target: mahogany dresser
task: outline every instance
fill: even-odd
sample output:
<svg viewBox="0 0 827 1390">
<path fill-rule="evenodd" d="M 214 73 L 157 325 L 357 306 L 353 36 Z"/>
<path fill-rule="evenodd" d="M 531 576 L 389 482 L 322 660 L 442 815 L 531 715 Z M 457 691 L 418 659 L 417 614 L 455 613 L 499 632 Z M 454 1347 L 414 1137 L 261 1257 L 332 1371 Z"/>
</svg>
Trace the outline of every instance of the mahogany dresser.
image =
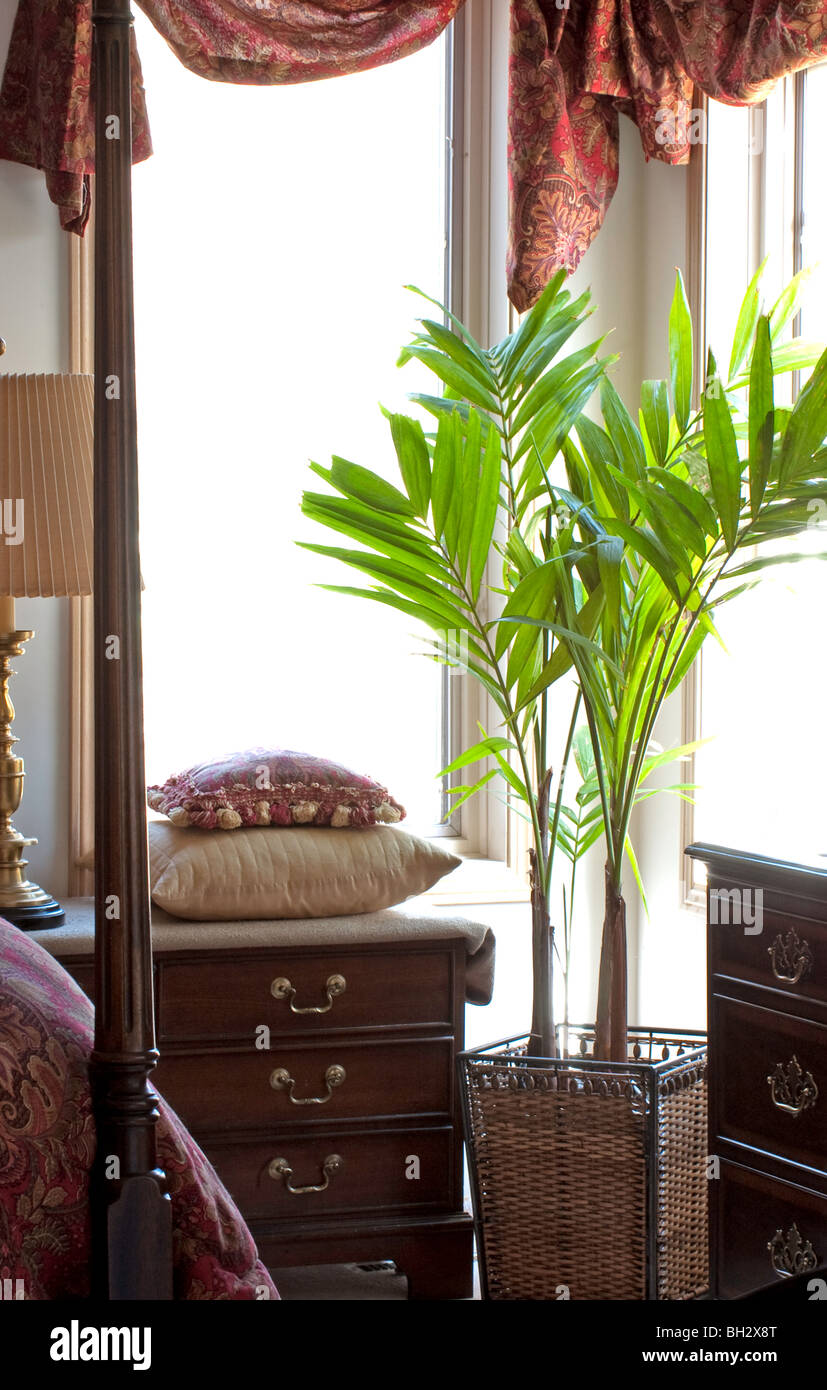
<svg viewBox="0 0 827 1390">
<path fill-rule="evenodd" d="M 270 923 L 226 924 L 158 926 L 152 923 L 157 1035 L 161 1058 L 151 1081 L 189 1127 L 240 1207 L 268 1267 L 393 1260 L 407 1276 L 410 1298 L 457 1299 L 472 1293 L 472 1220 L 463 1207 L 462 1129 L 454 1057 L 462 1047 L 468 942 L 458 935 L 356 941 L 280 946 Z M 68 928 L 37 934 L 37 939 L 59 959 L 91 998 L 93 994 L 92 905 L 85 899 L 85 938 L 78 934 L 78 902 L 66 904 Z"/>
<path fill-rule="evenodd" d="M 707 865 L 710 1159 L 710 1214 L 711 1298 L 735 1299 L 827 1263 L 827 859 L 797 864 L 698 843 L 686 852 Z"/>
</svg>

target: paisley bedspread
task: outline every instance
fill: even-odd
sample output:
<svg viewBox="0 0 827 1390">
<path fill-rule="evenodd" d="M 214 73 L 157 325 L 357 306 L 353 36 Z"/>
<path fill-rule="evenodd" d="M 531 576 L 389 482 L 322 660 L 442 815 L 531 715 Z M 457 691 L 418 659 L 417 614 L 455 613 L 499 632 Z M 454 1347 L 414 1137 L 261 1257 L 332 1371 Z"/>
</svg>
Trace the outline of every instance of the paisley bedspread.
<svg viewBox="0 0 827 1390">
<path fill-rule="evenodd" d="M 52 957 L 19 930 L 0 919 L 0 1280 L 7 1280 L 28 1299 L 41 1300 L 88 1297 L 90 1280 L 89 1174 L 96 1147 L 87 1068 L 93 1035 L 93 1005 Z M 279 1297 L 236 1206 L 210 1164 L 173 1111 L 161 1101 L 158 1129 L 159 1161 L 167 1176 L 173 1212 L 174 1298 L 248 1300 Z"/>
</svg>

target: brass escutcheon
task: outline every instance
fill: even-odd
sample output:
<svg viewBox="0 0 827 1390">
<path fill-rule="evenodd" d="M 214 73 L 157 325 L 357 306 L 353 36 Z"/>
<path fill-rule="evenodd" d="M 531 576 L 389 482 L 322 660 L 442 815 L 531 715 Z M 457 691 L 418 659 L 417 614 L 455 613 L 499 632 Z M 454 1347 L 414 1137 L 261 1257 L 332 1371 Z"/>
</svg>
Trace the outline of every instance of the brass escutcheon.
<svg viewBox="0 0 827 1390">
<path fill-rule="evenodd" d="M 810 1242 L 802 1237 L 794 1222 L 786 1235 L 779 1228 L 767 1245 L 773 1269 L 781 1277 L 791 1277 L 811 1271 L 818 1266 L 819 1260 Z"/>
<path fill-rule="evenodd" d="M 770 1087 L 772 1102 L 778 1109 L 796 1116 L 815 1104 L 820 1091 L 810 1071 L 804 1072 L 796 1056 L 794 1054 L 786 1068 L 780 1061 L 766 1079 Z"/>
<path fill-rule="evenodd" d="M 789 984 L 797 984 L 812 970 L 813 960 L 812 951 L 808 943 L 800 939 L 796 931 L 792 929 L 785 934 L 778 933 L 768 950 L 771 960 L 773 974 L 777 980 Z"/>
</svg>

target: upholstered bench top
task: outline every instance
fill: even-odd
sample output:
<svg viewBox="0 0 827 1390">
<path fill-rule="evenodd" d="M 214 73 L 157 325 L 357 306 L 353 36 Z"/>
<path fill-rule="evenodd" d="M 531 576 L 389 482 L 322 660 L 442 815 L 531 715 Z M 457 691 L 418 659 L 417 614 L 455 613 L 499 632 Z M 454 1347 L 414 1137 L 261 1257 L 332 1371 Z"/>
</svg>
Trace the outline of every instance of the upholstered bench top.
<svg viewBox="0 0 827 1390">
<path fill-rule="evenodd" d="M 414 898 L 396 907 L 373 913 L 313 919 L 299 919 L 197 922 L 175 917 L 152 905 L 152 941 L 154 954 L 200 948 L 238 950 L 286 946 L 329 946 L 464 938 L 467 956 L 466 997 L 471 1003 L 488 1004 L 493 991 L 494 935 L 488 927 L 431 904 L 424 898 Z M 93 946 L 93 898 L 64 899 L 65 925 L 30 935 L 47 950 L 62 957 L 92 954 Z"/>
</svg>

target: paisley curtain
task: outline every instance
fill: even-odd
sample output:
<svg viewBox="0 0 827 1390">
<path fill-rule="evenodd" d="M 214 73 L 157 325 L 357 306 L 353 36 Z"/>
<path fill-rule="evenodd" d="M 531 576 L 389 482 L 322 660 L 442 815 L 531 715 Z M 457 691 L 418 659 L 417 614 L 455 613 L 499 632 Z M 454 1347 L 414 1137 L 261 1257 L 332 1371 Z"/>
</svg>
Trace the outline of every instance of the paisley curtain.
<svg viewBox="0 0 827 1390">
<path fill-rule="evenodd" d="M 618 114 L 626 114 L 638 125 L 645 155 L 678 165 L 689 159 L 693 84 L 712 98 L 735 105 L 761 103 L 780 77 L 827 59 L 827 5 L 824 0 L 584 0 L 513 0 L 511 19 L 509 136 L 510 222 L 508 265 L 511 299 L 521 311 L 533 303 L 555 269 L 574 270 L 602 224 L 618 179 Z"/>
<path fill-rule="evenodd" d="M 618 118 L 624 113 L 638 125 L 645 154 L 676 165 L 689 160 L 693 84 L 715 99 L 739 105 L 760 102 L 780 77 L 827 58 L 827 0 L 511 0 L 509 127 L 510 227 L 508 261 L 509 294 L 518 310 L 531 306 L 555 269 L 574 270 L 601 226 L 618 179 Z M 262 84 L 301 82 L 357 71 L 399 59 L 433 41 L 461 7 L 461 0 L 145 0 L 137 0 L 184 65 L 208 80 Z M 89 177 L 94 165 L 90 96 L 92 57 L 91 0 L 20 0 L 0 96 L 0 157 L 42 168 L 65 228 L 82 233 L 89 214 Z M 152 153 L 139 65 L 133 48 L 133 157 L 137 161 Z"/>
</svg>

